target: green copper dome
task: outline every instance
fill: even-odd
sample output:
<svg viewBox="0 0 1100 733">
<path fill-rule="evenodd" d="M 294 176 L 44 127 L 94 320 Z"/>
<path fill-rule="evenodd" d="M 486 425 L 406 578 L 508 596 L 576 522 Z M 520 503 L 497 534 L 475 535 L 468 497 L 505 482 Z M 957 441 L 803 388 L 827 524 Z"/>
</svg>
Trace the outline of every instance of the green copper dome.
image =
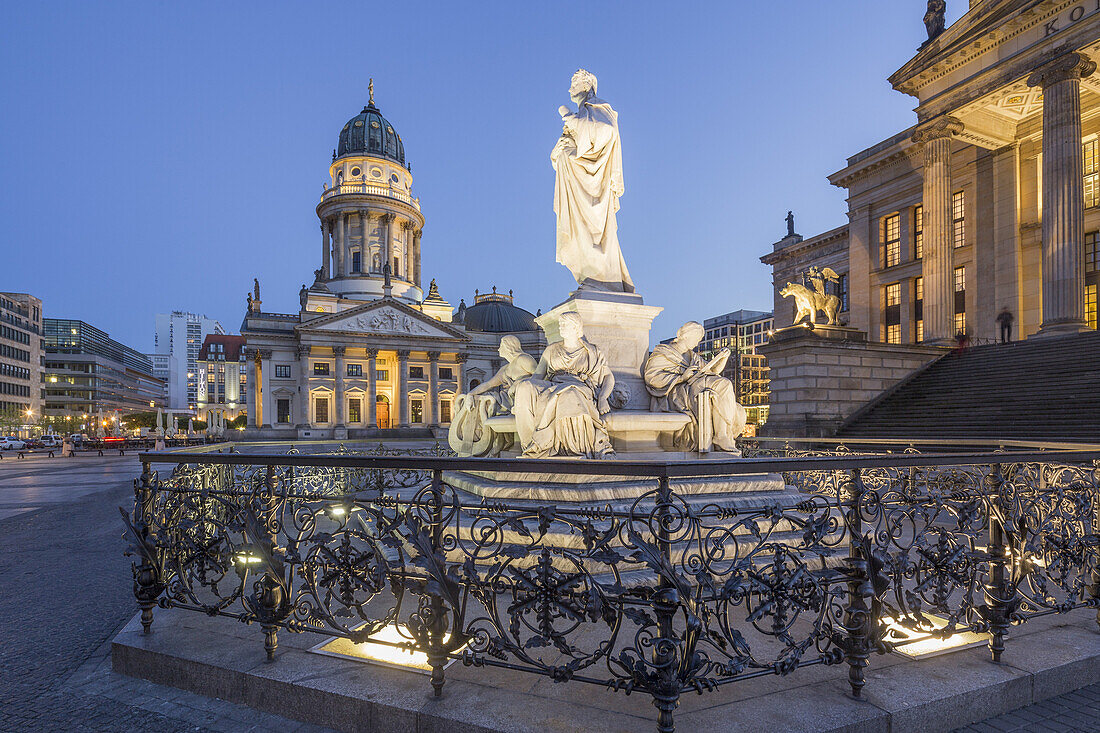
<svg viewBox="0 0 1100 733">
<path fill-rule="evenodd" d="M 382 115 L 374 103 L 372 94 L 371 100 L 360 113 L 347 122 L 340 133 L 337 157 L 349 155 L 367 155 L 385 158 L 396 162 L 407 168 L 402 140 L 392 126 Z"/>
</svg>

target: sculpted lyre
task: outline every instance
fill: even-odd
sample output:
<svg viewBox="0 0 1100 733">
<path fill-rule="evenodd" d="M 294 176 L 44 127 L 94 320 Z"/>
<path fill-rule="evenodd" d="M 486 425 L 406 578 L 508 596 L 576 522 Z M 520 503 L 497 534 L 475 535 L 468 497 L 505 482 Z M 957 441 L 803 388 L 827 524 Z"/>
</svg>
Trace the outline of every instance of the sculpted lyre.
<svg viewBox="0 0 1100 733">
<path fill-rule="evenodd" d="M 454 400 L 454 413 L 448 435 L 449 445 L 461 456 L 495 454 L 510 447 L 511 439 L 510 434 L 495 434 L 484 425 L 488 418 L 511 413 L 517 384 L 536 370 L 536 360 L 523 351 L 519 339 L 511 334 L 501 338 L 498 353 L 506 363 L 489 379 Z"/>
<path fill-rule="evenodd" d="M 551 161 L 556 172 L 554 206 L 557 217 L 557 262 L 569 269 L 582 289 L 635 292 L 618 241 L 616 214 L 619 208 L 619 198 L 624 192 L 621 146 L 616 112 L 609 104 L 596 97 L 597 81 L 593 74 L 582 69 L 574 73 L 569 91 L 571 98 L 578 106 L 576 113 L 564 105 L 558 108 L 563 122 L 563 131 L 551 154 Z"/>
</svg>

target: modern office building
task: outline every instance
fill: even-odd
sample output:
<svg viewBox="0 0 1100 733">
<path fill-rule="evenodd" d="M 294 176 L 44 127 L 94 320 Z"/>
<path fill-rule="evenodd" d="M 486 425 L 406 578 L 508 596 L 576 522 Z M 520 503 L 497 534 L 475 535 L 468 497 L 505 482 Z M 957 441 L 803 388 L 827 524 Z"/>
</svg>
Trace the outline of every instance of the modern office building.
<svg viewBox="0 0 1100 733">
<path fill-rule="evenodd" d="M 739 401 L 747 409 L 749 425 L 759 426 L 766 422 L 768 417 L 769 385 L 769 370 L 766 357 L 757 352 L 757 347 L 766 343 L 774 325 L 773 313 L 741 309 L 736 311 L 705 319 L 703 323 L 705 331 L 704 338 L 697 348 L 697 352 L 705 359 L 710 359 L 724 348 L 729 348 L 732 353 L 722 374 L 734 383 Z"/>
<path fill-rule="evenodd" d="M 248 412 L 248 401 L 247 362 L 244 349 L 245 339 L 238 335 L 207 335 L 200 350 L 197 365 L 197 418 L 211 425 L 221 418 L 228 422 Z"/>
<path fill-rule="evenodd" d="M 157 360 L 158 376 L 166 380 L 168 392 L 168 407 L 175 410 L 195 410 L 197 406 L 198 386 L 198 357 L 205 338 L 210 334 L 220 335 L 226 333 L 219 322 L 206 316 L 184 311 L 173 311 L 155 315 L 154 354 L 169 356 L 170 361 L 166 369 L 163 361 Z"/>
<path fill-rule="evenodd" d="M 42 414 L 42 329 L 42 300 L 26 293 L 0 292 L 0 413 L 20 417 L 29 422 Z"/>
<path fill-rule="evenodd" d="M 147 356 L 130 347 L 111 339 L 107 333 L 81 320 L 46 318 L 44 322 L 45 348 L 45 410 L 47 415 L 63 417 L 95 414 L 100 411 L 142 412 L 164 407 L 164 383 L 155 376 L 152 363 Z"/>
</svg>

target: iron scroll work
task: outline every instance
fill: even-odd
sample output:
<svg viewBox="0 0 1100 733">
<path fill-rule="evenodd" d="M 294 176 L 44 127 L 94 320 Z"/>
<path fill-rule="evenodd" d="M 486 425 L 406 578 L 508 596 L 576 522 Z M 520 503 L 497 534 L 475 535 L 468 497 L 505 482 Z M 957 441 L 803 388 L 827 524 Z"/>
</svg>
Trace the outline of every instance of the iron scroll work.
<svg viewBox="0 0 1100 733">
<path fill-rule="evenodd" d="M 133 513 L 122 512 L 133 557 L 134 591 L 147 632 L 156 607 L 190 609 L 261 626 L 268 660 L 275 659 L 279 629 L 394 645 L 426 653 L 435 695 L 441 695 L 447 661 L 542 674 L 558 682 L 586 682 L 652 698 L 660 731 L 671 731 L 680 697 L 763 675 L 787 675 L 809 665 L 847 664 L 852 694 L 859 698 L 870 658 L 906 645 L 900 629 L 944 637 L 962 629 L 988 635 L 992 660 L 1001 660 L 1009 626 L 1082 607 L 1100 608 L 1100 451 L 966 454 L 795 454 L 789 447 L 746 460 L 697 464 L 557 462 L 554 469 L 569 473 L 607 472 L 648 477 L 653 489 L 624 509 L 515 502 L 475 502 L 444 481 L 445 470 L 519 468 L 525 460 L 467 459 L 389 451 L 316 455 L 144 454 Z M 737 507 L 691 504 L 671 488 L 676 477 L 777 471 L 805 494 L 798 504 Z M 371 638 L 394 623 L 403 631 L 400 643 Z M 151 469 L 155 462 L 177 463 L 167 476 Z"/>
</svg>

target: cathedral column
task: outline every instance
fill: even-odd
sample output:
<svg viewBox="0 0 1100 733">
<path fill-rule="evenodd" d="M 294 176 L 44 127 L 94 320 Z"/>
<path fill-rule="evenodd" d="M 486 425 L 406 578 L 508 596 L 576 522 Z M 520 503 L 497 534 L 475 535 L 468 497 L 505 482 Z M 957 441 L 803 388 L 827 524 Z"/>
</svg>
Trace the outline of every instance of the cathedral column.
<svg viewBox="0 0 1100 733">
<path fill-rule="evenodd" d="M 403 225 L 405 230 L 404 243 L 405 247 L 404 252 L 404 268 L 403 279 L 410 283 L 414 281 L 414 271 L 413 242 L 416 225 L 414 221 L 406 220 Z"/>
<path fill-rule="evenodd" d="M 408 361 L 410 353 L 408 350 L 398 350 L 397 354 L 398 364 L 397 374 L 398 384 L 398 397 L 395 401 L 395 417 L 398 427 L 408 427 L 409 400 L 408 393 L 408 384 L 409 380 L 408 369 Z"/>
<path fill-rule="evenodd" d="M 392 276 L 392 263 L 393 259 L 392 248 L 392 224 L 395 219 L 395 215 L 391 213 L 386 213 L 381 216 L 383 240 L 381 249 L 382 259 L 382 272 L 385 272 L 387 263 L 389 263 Z"/>
<path fill-rule="evenodd" d="M 269 399 L 270 393 L 270 384 L 271 368 L 270 363 L 272 352 L 270 349 L 261 349 L 259 352 L 260 359 L 261 409 L 259 414 L 260 428 L 271 428 L 271 423 L 270 414 L 272 410 L 272 406 Z"/>
<path fill-rule="evenodd" d="M 298 347 L 296 354 L 299 361 L 299 370 L 298 389 L 299 397 L 297 401 L 297 427 L 304 428 L 310 428 L 309 410 L 310 406 L 310 391 L 309 360 L 310 350 L 308 346 L 303 345 Z"/>
<path fill-rule="evenodd" d="M 429 364 L 429 379 L 427 400 L 425 400 L 425 424 L 430 427 L 438 426 L 439 414 L 438 363 L 441 354 L 437 351 L 431 351 L 427 353 Z"/>
<path fill-rule="evenodd" d="M 1085 289 L 1083 265 L 1084 223 L 1080 88 L 1081 80 L 1095 72 L 1096 64 L 1082 54 L 1067 52 L 1032 73 L 1028 80 L 1029 86 L 1043 88 L 1042 187 L 1042 334 L 1073 332 L 1085 329 Z"/>
<path fill-rule="evenodd" d="M 951 214 L 952 195 L 951 172 L 951 148 L 953 136 L 962 131 L 964 125 L 956 119 L 945 115 L 918 127 L 912 138 L 915 143 L 923 143 L 923 294 L 924 341 L 928 342 L 949 343 L 954 340 L 954 253 Z"/>
<path fill-rule="evenodd" d="M 344 412 L 344 401 L 345 397 L 344 388 L 344 373 L 345 369 L 344 358 L 346 348 L 343 346 L 334 346 L 333 351 L 335 358 L 335 410 L 334 415 L 335 419 L 334 426 L 339 428 L 345 427 Z"/>
<path fill-rule="evenodd" d="M 336 277 L 342 277 L 346 276 L 345 263 L 346 233 L 346 214 L 340 213 L 336 216 L 337 221 L 336 238 L 334 245 L 334 250 L 336 265 Z"/>
<path fill-rule="evenodd" d="M 370 211 L 365 209 L 359 211 L 362 233 L 361 237 L 360 256 L 360 273 L 369 272 L 370 268 L 369 260 L 370 256 L 369 246 L 370 230 Z"/>
<path fill-rule="evenodd" d="M 422 230 L 418 228 L 413 232 L 414 266 L 414 270 L 413 281 L 417 287 L 421 287 L 421 236 Z"/>
<path fill-rule="evenodd" d="M 328 279 L 330 276 L 330 247 L 329 243 L 330 233 L 329 225 L 327 220 L 322 220 L 320 225 L 321 233 L 321 279 Z"/>
<path fill-rule="evenodd" d="M 367 403 L 368 425 L 370 428 L 377 427 L 377 393 L 376 370 L 376 361 L 379 349 L 375 348 L 367 348 L 366 350 L 368 361 L 368 380 Z"/>
<path fill-rule="evenodd" d="M 247 383 L 248 387 L 252 394 L 249 397 L 249 405 L 247 411 L 247 428 L 252 429 L 257 428 L 257 418 L 259 390 L 258 389 L 256 363 L 251 349 L 246 354 Z"/>
<path fill-rule="evenodd" d="M 464 353 L 456 354 L 458 372 L 457 376 L 458 379 L 457 384 L 456 394 L 461 394 L 465 393 L 467 389 L 466 384 L 466 363 L 468 359 L 468 355 Z"/>
</svg>

